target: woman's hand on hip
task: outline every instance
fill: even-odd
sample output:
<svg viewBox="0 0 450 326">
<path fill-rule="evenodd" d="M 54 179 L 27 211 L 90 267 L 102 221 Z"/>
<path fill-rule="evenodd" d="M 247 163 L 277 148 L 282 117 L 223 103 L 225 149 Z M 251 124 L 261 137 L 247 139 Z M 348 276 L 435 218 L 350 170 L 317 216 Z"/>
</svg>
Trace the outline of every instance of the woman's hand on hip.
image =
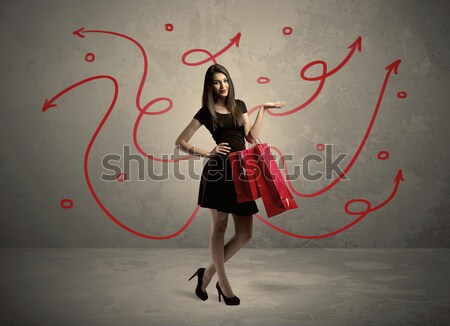
<svg viewBox="0 0 450 326">
<path fill-rule="evenodd" d="M 217 144 L 212 151 L 208 153 L 207 157 L 211 157 L 215 155 L 216 154 L 223 154 L 225 155 L 230 152 L 231 147 L 227 146 L 230 143 L 224 143 L 226 142 L 218 144 Z"/>
</svg>

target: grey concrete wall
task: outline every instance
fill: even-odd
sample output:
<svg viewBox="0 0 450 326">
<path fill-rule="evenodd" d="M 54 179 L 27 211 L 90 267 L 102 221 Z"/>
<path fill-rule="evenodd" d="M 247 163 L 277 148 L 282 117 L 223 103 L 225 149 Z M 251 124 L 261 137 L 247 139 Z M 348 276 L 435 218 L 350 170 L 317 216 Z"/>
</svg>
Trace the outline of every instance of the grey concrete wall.
<svg viewBox="0 0 450 326">
<path fill-rule="evenodd" d="M 136 99 L 144 69 L 144 56 L 127 35 L 141 44 L 148 58 L 148 69 L 140 98 L 141 107 L 155 98 L 166 97 L 173 101 L 173 109 L 162 115 L 144 115 L 136 135 L 143 151 L 159 157 L 174 153 L 174 140 L 199 108 L 204 73 L 211 61 L 195 66 L 183 65 L 182 55 L 192 49 L 204 49 L 214 54 L 226 49 L 216 60 L 228 68 L 235 83 L 237 97 L 245 101 L 249 109 L 265 101 L 286 100 L 288 105 L 279 112 L 287 112 L 307 102 L 318 89 L 320 81 L 307 81 L 300 77 L 300 70 L 312 61 L 323 60 L 331 73 L 350 54 L 349 46 L 360 36 L 362 40 L 361 52 L 356 51 L 344 66 L 326 79 L 320 94 L 297 112 L 284 116 L 266 114 L 260 138 L 294 158 L 287 163 L 290 170 L 310 154 L 325 156 L 325 151 L 317 151 L 317 144 L 333 144 L 333 154 L 349 153 L 339 165 L 343 169 L 351 164 L 347 178 L 328 187 L 338 177 L 313 181 L 301 176 L 291 182 L 300 196 L 294 195 L 300 208 L 269 219 L 265 216 L 263 203 L 258 199 L 261 218 L 299 237 L 289 236 L 274 230 L 255 217 L 253 240 L 247 246 L 254 247 L 448 247 L 450 243 L 449 201 L 449 44 L 448 1 L 2 1 L 0 5 L 1 43 L 1 161 L 2 180 L 0 247 L 204 247 L 208 246 L 209 212 L 201 208 L 184 233 L 167 240 L 151 240 L 127 231 L 112 220 L 107 211 L 123 225 L 143 235 L 166 236 L 177 232 L 187 221 L 196 207 L 198 179 L 177 180 L 172 169 L 176 166 L 185 172 L 191 164 L 198 175 L 205 161 L 191 160 L 167 165 L 169 176 L 165 181 L 137 180 L 137 161 L 132 162 L 129 182 L 106 182 L 99 179 L 103 171 L 102 158 L 108 154 L 121 154 L 124 146 L 129 146 L 132 154 L 140 155 L 133 141 L 133 128 L 139 115 Z M 118 84 L 117 102 L 89 150 L 88 172 L 94 194 L 88 187 L 83 164 L 88 145 L 109 107 L 115 93 L 113 78 Z M 360 197 L 370 202 L 371 211 L 364 216 L 348 214 L 344 209 L 347 201 Z M 53 103 L 58 105 L 42 112 L 44 103 L 72 85 L 92 76 L 108 75 L 83 84 L 58 97 Z M 203 127 L 190 142 L 209 151 L 215 143 Z M 380 94 L 384 89 L 383 98 L 362 149 L 358 150 L 371 123 Z M 207 59 L 206 53 L 196 52 L 186 58 L 190 63 Z M 64 197 L 73 200 L 73 209 L 62 209 L 59 203 Z M 152 112 L 166 109 L 168 101 L 162 101 L 147 109 Z M 325 163 L 311 163 L 312 172 L 324 172 Z M 400 58 L 397 74 L 384 68 Z M 350 206 L 353 211 L 364 210 L 368 205 L 358 201 Z M 238 46 L 226 47 L 237 33 L 242 33 Z M 307 72 L 310 77 L 321 73 L 317 65 Z M 376 159 L 380 151 L 390 152 L 387 160 Z M 346 227 L 359 218 L 356 224 L 331 236 L 326 235 Z M 267 84 L 257 83 L 259 77 L 270 78 Z M 285 27 L 292 27 L 291 35 L 282 34 Z M 404 181 L 394 180 L 401 169 Z M 230 218 L 228 236 L 234 230 Z M 154 161 L 155 169 L 159 171 L 162 165 Z M 399 92 L 405 92 L 406 98 L 398 98 Z M 72 33 L 82 27 L 79 37 Z M 146 169 L 151 161 L 143 161 Z"/>
</svg>

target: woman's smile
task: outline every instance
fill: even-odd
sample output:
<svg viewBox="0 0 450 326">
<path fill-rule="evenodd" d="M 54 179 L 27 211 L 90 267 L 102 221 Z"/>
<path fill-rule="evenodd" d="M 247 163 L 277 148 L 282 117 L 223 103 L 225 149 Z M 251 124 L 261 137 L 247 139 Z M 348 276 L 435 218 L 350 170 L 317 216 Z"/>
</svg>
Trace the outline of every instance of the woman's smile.
<svg viewBox="0 0 450 326">
<path fill-rule="evenodd" d="M 224 97 L 228 96 L 228 85 L 229 87 L 228 79 L 225 74 L 221 73 L 215 73 L 213 77 L 213 89 L 216 95 L 218 95 L 222 97 Z"/>
</svg>

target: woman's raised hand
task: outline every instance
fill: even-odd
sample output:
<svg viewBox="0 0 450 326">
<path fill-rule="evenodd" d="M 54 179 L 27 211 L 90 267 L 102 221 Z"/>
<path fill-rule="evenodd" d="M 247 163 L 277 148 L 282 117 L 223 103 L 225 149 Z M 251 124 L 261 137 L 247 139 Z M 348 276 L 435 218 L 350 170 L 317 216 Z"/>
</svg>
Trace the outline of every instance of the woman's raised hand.
<svg viewBox="0 0 450 326">
<path fill-rule="evenodd" d="M 226 146 L 230 144 L 225 142 L 223 143 L 217 144 L 212 151 L 208 153 L 207 157 L 211 157 L 216 154 L 222 154 L 226 155 L 229 151 L 230 152 L 231 147 L 228 146 Z"/>
<path fill-rule="evenodd" d="M 282 108 L 286 103 L 286 101 L 278 101 L 276 102 L 267 102 L 263 104 L 263 105 L 265 109 L 278 108 Z"/>
</svg>

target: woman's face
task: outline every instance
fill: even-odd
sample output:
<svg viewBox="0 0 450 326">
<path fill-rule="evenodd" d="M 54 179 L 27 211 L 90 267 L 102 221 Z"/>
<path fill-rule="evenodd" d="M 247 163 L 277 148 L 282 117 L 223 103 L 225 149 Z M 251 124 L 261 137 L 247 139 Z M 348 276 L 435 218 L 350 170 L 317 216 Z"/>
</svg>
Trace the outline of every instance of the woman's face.
<svg viewBox="0 0 450 326">
<path fill-rule="evenodd" d="M 228 96 L 229 86 L 227 76 L 222 73 L 215 73 L 213 76 L 213 92 L 216 98 L 225 98 Z"/>
</svg>

